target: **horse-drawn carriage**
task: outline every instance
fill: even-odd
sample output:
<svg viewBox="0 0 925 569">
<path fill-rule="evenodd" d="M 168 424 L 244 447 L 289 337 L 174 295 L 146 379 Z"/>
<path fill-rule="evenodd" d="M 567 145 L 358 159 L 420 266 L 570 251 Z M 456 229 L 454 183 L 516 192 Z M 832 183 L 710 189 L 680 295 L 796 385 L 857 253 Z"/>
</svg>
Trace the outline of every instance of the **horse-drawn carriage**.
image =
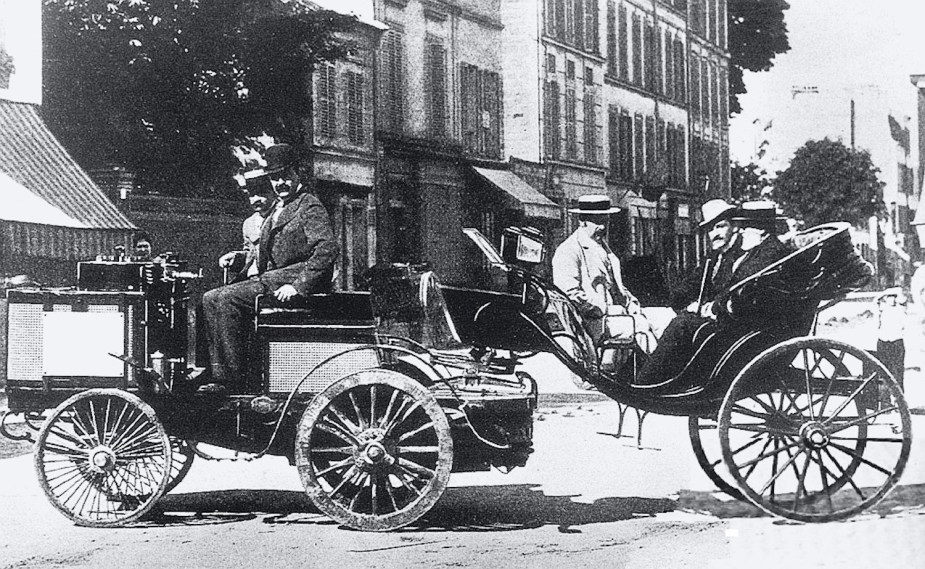
<svg viewBox="0 0 925 569">
<path fill-rule="evenodd" d="M 656 385 L 634 385 L 638 353 L 630 337 L 596 345 L 583 328 L 574 305 L 560 290 L 516 264 L 517 253 L 538 257 L 530 243 L 505 248 L 504 258 L 477 233 L 467 229 L 507 280 L 499 291 L 440 286 L 433 273 L 407 266 L 384 267 L 370 274 L 370 291 L 317 295 L 284 305 L 259 299 L 251 342 L 252 372 L 244 389 L 225 395 L 197 393 L 186 364 L 185 285 L 189 274 L 167 268 L 127 290 L 10 290 L 7 391 L 11 413 L 23 415 L 23 426 L 13 428 L 4 416 L 0 429 L 3 435 L 35 439 L 35 468 L 51 504 L 80 525 L 115 526 L 138 520 L 184 477 L 203 443 L 248 453 L 248 459 L 268 454 L 286 456 L 297 468 L 309 498 L 319 510 L 346 526 L 366 530 L 389 530 L 412 523 L 429 510 L 444 492 L 451 472 L 522 466 L 532 450 L 532 415 L 537 399 L 537 383 L 517 366 L 534 352 L 551 352 L 573 372 L 618 402 L 646 411 L 689 417 L 691 438 L 699 463 L 720 489 L 776 515 L 803 521 L 840 520 L 875 504 L 896 485 L 907 461 L 912 439 L 909 412 L 897 382 L 875 357 L 851 345 L 809 335 L 819 310 L 868 278 L 871 268 L 853 252 L 846 224 L 831 224 L 803 232 L 795 252 L 735 288 L 735 303 L 768 303 L 791 315 L 776 326 L 750 327 L 746 320 L 734 334 L 705 334 L 694 357 L 680 374 Z M 617 367 L 602 366 L 602 353 L 618 351 Z"/>
</svg>

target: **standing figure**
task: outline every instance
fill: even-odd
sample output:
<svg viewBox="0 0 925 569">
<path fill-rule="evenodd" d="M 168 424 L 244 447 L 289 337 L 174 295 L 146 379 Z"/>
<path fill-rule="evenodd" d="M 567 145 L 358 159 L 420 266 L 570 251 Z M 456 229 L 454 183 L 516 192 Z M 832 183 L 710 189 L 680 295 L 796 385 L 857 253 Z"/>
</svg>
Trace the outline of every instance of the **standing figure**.
<svg viewBox="0 0 925 569">
<path fill-rule="evenodd" d="M 905 351 L 904 339 L 906 312 L 906 299 L 901 287 L 892 287 L 883 291 L 877 300 L 878 314 L 877 355 L 880 360 L 896 379 L 902 389 L 904 389 Z"/>
<path fill-rule="evenodd" d="M 568 210 L 579 215 L 579 226 L 555 251 L 552 262 L 554 284 L 577 304 L 584 326 L 596 344 L 605 336 L 605 316 L 630 314 L 634 319 L 636 332 L 645 338 L 639 345 L 647 353 L 656 346 L 656 338 L 648 321 L 642 313 L 640 303 L 623 283 L 620 262 L 607 243 L 610 215 L 619 211 L 619 207 L 611 207 L 609 197 L 602 195 L 584 195 L 578 199 L 578 208 Z"/>
<path fill-rule="evenodd" d="M 303 182 L 296 149 L 287 144 L 279 144 L 266 149 L 266 171 L 276 196 L 275 206 L 262 226 L 257 255 L 257 274 L 245 280 L 208 291 L 203 297 L 203 309 L 208 337 L 212 380 L 199 388 L 203 392 L 218 392 L 239 387 L 245 378 L 246 363 L 250 354 L 246 353 L 247 336 L 252 327 L 256 298 L 261 295 L 272 295 L 277 301 L 287 302 L 298 296 L 331 290 L 334 266 L 338 251 L 329 217 L 323 206 Z"/>
</svg>

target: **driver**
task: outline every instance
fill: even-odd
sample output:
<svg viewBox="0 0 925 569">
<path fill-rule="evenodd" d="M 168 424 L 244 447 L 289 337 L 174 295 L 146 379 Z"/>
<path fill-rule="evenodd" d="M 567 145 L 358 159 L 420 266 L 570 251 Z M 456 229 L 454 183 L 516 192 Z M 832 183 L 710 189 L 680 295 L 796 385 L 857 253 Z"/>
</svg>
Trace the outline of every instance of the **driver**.
<svg viewBox="0 0 925 569">
<path fill-rule="evenodd" d="M 330 290 L 334 266 L 338 251 L 328 214 L 325 209 L 303 181 L 296 149 L 288 144 L 277 144 L 267 149 L 265 170 L 277 198 L 273 209 L 263 223 L 258 247 L 257 274 L 245 280 L 210 290 L 203 297 L 203 309 L 209 345 L 212 381 L 201 386 L 198 391 L 216 393 L 232 387 L 243 380 L 249 354 L 245 351 L 247 335 L 254 315 L 256 297 L 260 295 L 271 295 L 280 302 L 287 302 L 298 296 Z"/>
<path fill-rule="evenodd" d="M 774 307 L 751 306 L 738 308 L 729 289 L 733 285 L 760 271 L 788 254 L 789 250 L 776 236 L 777 215 L 772 202 L 745 202 L 729 220 L 741 226 L 741 249 L 745 252 L 732 262 L 731 275 L 703 315 L 683 314 L 671 321 L 662 335 L 658 347 L 653 351 L 636 376 L 635 383 L 639 385 L 653 385 L 677 376 L 692 358 L 696 350 L 696 339 L 701 329 L 708 328 L 719 333 L 734 329 L 742 317 L 753 327 L 763 319 L 771 319 Z"/>
</svg>

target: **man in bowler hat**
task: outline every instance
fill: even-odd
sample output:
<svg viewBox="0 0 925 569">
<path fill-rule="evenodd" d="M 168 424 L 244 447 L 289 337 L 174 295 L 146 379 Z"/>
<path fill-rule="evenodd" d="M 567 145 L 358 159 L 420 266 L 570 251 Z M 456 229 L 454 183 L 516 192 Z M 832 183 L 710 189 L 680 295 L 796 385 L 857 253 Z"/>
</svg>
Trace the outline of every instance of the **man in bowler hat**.
<svg viewBox="0 0 925 569">
<path fill-rule="evenodd" d="M 239 387 L 245 378 L 246 362 L 251 354 L 246 353 L 247 338 L 254 315 L 256 296 L 271 295 L 279 302 L 288 302 L 297 296 L 330 290 L 338 251 L 327 212 L 303 181 L 297 150 L 289 144 L 277 144 L 267 149 L 265 170 L 276 196 L 275 205 L 263 224 L 257 249 L 257 274 L 245 280 L 208 291 L 203 297 L 203 308 L 209 342 L 212 381 L 200 387 L 201 392 L 218 392 Z"/>
<path fill-rule="evenodd" d="M 771 303 L 756 302 L 752 299 L 740 299 L 734 292 L 733 286 L 787 255 L 790 250 L 776 236 L 776 226 L 778 218 L 774 205 L 769 202 L 745 202 L 729 220 L 741 227 L 741 248 L 744 252 L 731 264 L 731 274 L 716 295 L 710 309 L 702 315 L 689 314 L 673 319 L 661 337 L 658 346 L 639 370 L 635 383 L 641 385 L 654 385 L 676 377 L 691 360 L 697 350 L 696 338 L 704 338 L 710 333 L 735 335 L 744 328 L 757 329 L 778 324 L 781 319 L 788 316 Z"/>
</svg>

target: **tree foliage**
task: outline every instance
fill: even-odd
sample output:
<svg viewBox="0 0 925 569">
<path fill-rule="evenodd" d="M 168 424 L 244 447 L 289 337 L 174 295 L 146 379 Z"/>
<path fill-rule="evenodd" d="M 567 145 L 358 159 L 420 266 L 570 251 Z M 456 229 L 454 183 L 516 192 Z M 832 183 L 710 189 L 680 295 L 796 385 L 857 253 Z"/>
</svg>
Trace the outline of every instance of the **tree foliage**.
<svg viewBox="0 0 925 569">
<path fill-rule="evenodd" d="M 217 195 L 228 189 L 231 174 L 240 166 L 230 149 L 262 133 L 299 143 L 305 136 L 304 120 L 311 116 L 310 74 L 318 62 L 343 55 L 347 47 L 336 35 L 355 20 L 331 12 L 309 9 L 298 0 L 45 0 L 43 37 L 46 56 L 43 116 L 50 127 L 81 163 L 89 167 L 116 164 L 135 172 L 141 188 L 176 195 Z"/>
<path fill-rule="evenodd" d="M 760 200 L 769 198 L 768 191 L 772 185 L 772 180 L 766 170 L 753 162 L 743 165 L 734 161 L 731 166 L 731 198 L 737 203 Z"/>
<path fill-rule="evenodd" d="M 729 85 L 729 113 L 735 115 L 741 111 L 738 95 L 746 93 L 743 77 L 744 69 L 755 72 L 768 71 L 772 67 L 775 56 L 789 51 L 790 47 L 784 13 L 790 6 L 786 0 L 728 0 L 728 47 L 730 54 Z"/>
<path fill-rule="evenodd" d="M 875 167 L 868 152 L 855 150 L 847 147 L 841 142 L 826 138 L 820 141 L 809 141 L 797 150 L 787 169 L 779 173 L 776 179 L 774 197 L 787 215 L 803 220 L 807 226 L 836 221 L 847 221 L 856 225 L 864 225 L 868 218 L 883 212 L 882 195 L 883 182 L 878 179 L 879 169 Z"/>
</svg>

